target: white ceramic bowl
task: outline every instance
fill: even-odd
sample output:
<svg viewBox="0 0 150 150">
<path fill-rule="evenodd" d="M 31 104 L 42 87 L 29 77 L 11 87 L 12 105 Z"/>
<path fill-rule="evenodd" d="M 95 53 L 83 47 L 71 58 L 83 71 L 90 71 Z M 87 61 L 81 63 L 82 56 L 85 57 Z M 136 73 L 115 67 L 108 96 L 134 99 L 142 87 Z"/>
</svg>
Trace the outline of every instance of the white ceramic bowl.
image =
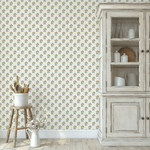
<svg viewBox="0 0 150 150">
<path fill-rule="evenodd" d="M 114 85 L 117 86 L 125 86 L 125 79 L 120 77 L 115 77 L 114 81 Z"/>
</svg>

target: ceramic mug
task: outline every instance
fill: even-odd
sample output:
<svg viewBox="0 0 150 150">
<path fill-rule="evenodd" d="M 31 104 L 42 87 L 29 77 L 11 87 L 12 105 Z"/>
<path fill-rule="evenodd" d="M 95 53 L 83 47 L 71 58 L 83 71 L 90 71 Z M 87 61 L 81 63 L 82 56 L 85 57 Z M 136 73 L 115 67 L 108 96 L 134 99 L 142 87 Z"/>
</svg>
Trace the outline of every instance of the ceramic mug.
<svg viewBox="0 0 150 150">
<path fill-rule="evenodd" d="M 128 33 L 127 31 L 128 35 L 128 38 L 135 38 L 135 33 L 134 29 L 129 29 Z"/>
<path fill-rule="evenodd" d="M 120 77 L 115 77 L 114 80 L 114 85 L 117 86 L 125 86 L 125 79 Z"/>
</svg>

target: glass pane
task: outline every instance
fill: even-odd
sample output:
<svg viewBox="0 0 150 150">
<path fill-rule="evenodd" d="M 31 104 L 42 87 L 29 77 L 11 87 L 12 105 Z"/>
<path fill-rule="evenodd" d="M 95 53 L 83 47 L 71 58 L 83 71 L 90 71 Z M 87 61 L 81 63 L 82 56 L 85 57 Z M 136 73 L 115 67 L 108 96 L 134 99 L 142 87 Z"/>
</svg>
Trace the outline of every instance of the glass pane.
<svg viewBox="0 0 150 150">
<path fill-rule="evenodd" d="M 112 20 L 111 35 L 111 42 L 110 40 L 111 46 L 111 62 L 111 86 L 139 86 L 139 61 L 140 63 L 139 56 L 139 42 L 140 44 L 139 35 L 139 18 L 125 18 L 127 17 L 119 18 L 114 18 L 113 16 Z"/>
<path fill-rule="evenodd" d="M 135 66 L 129 65 L 131 66 L 112 66 L 111 68 L 112 80 L 111 78 L 112 82 L 111 86 L 139 86 L 139 66 Z"/>
<path fill-rule="evenodd" d="M 150 64 L 149 66 L 149 81 L 150 79 Z M 150 80 L 149 82 L 149 88 L 150 86 Z"/>
<path fill-rule="evenodd" d="M 148 30 L 149 34 L 149 51 L 150 49 L 150 16 L 149 19 L 149 32 Z M 149 64 L 150 62 L 150 51 L 149 53 Z"/>
<path fill-rule="evenodd" d="M 149 18 L 149 40 L 150 38 L 150 16 Z M 150 42 L 149 43 L 150 45 Z"/>
<path fill-rule="evenodd" d="M 112 23 L 111 34 L 111 38 L 138 38 L 139 36 L 139 18 L 112 18 Z"/>
<path fill-rule="evenodd" d="M 129 62 L 139 62 L 139 40 L 134 41 L 130 41 L 122 40 L 118 41 L 112 40 L 111 43 L 111 62 L 117 62 L 119 63 L 124 62 L 128 63 Z"/>
<path fill-rule="evenodd" d="M 149 18 L 149 32 L 148 30 L 149 34 L 149 40 L 148 38 L 149 42 L 149 51 L 150 49 L 150 16 Z M 149 53 L 149 88 L 150 86 L 150 51 Z"/>
</svg>

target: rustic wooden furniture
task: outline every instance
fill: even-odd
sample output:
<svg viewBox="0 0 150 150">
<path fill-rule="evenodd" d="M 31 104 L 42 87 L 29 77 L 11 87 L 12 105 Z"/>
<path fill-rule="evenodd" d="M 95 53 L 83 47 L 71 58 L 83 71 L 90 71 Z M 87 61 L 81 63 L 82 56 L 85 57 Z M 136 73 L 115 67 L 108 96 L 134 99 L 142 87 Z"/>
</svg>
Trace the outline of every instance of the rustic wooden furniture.
<svg viewBox="0 0 150 150">
<path fill-rule="evenodd" d="M 26 125 L 27 123 L 27 109 L 29 109 L 29 114 L 31 121 L 33 118 L 32 119 L 32 114 L 31 110 L 32 106 L 22 107 L 18 107 L 12 106 L 10 107 L 12 110 L 10 119 L 9 126 L 8 130 L 6 144 L 8 142 L 10 134 L 10 130 L 13 131 L 14 131 L 14 147 L 16 147 L 16 142 L 17 134 L 17 130 L 27 129 Z M 18 128 L 18 114 L 20 109 L 24 109 L 24 113 L 25 127 Z M 15 128 L 11 128 L 12 124 L 13 117 L 14 113 L 14 111 L 16 111 L 15 124 Z M 28 136 L 26 132 L 26 137 L 28 140 Z"/>
<path fill-rule="evenodd" d="M 150 146 L 150 50 L 150 4 L 146 3 L 139 4 L 113 3 L 103 3 L 98 5 L 97 10 L 97 16 L 99 20 L 99 84 L 100 117 L 100 124 L 98 138 L 102 146 Z M 136 59 L 131 62 L 114 62 L 114 53 L 124 47 L 128 47 L 133 49 L 136 55 Z M 114 83 L 114 77 L 120 77 L 125 78 L 125 73 L 131 73 L 136 75 L 137 86 L 128 85 L 117 87 Z M 134 39 L 129 37 L 128 33 L 130 29 L 134 29 L 135 35 Z M 120 30 L 122 25 L 123 32 Z"/>
</svg>

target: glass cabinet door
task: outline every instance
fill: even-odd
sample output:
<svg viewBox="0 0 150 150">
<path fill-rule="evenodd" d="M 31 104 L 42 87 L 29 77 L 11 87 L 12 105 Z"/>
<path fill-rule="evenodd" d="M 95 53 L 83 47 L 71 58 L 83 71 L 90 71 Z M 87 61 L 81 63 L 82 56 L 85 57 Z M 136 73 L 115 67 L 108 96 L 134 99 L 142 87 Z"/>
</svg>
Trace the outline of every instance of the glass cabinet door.
<svg viewBox="0 0 150 150">
<path fill-rule="evenodd" d="M 150 12 L 147 12 L 146 15 L 146 91 L 150 91 L 150 51 L 149 53 L 150 49 Z"/>
<path fill-rule="evenodd" d="M 135 12 L 126 11 L 122 12 L 108 12 L 107 15 L 107 70 L 107 91 L 143 91 L 144 89 L 144 79 L 143 75 L 144 75 L 143 69 L 145 61 L 144 59 L 145 57 L 144 49 L 145 49 L 144 45 L 144 40 L 143 35 L 144 37 L 143 26 L 143 13 L 141 12 Z"/>
</svg>

